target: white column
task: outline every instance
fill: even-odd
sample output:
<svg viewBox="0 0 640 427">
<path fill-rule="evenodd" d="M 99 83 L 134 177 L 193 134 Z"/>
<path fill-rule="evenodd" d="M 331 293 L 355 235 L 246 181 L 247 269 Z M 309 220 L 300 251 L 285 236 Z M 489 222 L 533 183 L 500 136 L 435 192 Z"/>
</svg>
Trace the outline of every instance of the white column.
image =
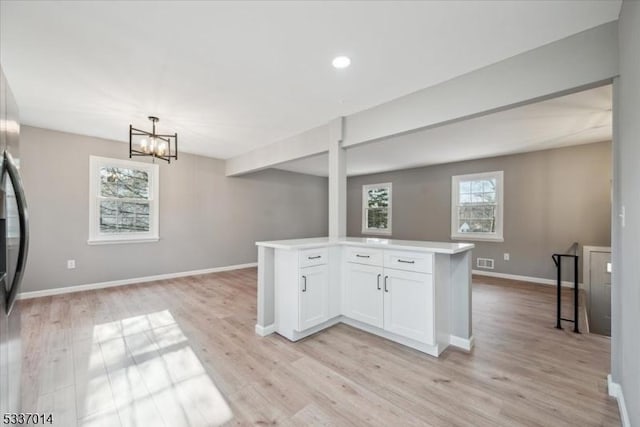
<svg viewBox="0 0 640 427">
<path fill-rule="evenodd" d="M 258 246 L 258 253 L 257 302 L 257 322 L 255 327 L 255 331 L 258 335 L 265 336 L 269 334 L 275 330 L 275 294 L 274 271 L 274 249 L 262 246 Z"/>
<path fill-rule="evenodd" d="M 453 255 L 450 255 L 450 267 L 448 281 L 449 290 L 450 318 L 450 333 L 452 337 L 456 337 L 457 345 L 470 350 L 473 346 L 472 317 L 472 251 L 465 251 L 465 252 Z"/>
<path fill-rule="evenodd" d="M 338 118 L 331 123 L 331 128 L 329 146 L 329 162 L 328 169 L 329 177 L 328 181 L 329 203 L 329 238 L 337 238 L 346 236 L 346 194 L 347 190 L 346 186 L 347 182 L 346 169 L 346 151 L 342 146 L 344 118 Z"/>
</svg>

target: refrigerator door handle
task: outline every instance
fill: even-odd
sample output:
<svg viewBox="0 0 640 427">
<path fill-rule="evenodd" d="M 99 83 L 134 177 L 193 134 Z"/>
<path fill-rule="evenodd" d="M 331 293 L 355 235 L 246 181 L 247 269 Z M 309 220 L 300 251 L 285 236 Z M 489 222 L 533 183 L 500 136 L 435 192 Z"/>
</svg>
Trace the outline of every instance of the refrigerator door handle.
<svg viewBox="0 0 640 427">
<path fill-rule="evenodd" d="M 23 276 L 26 264 L 28 250 L 29 236 L 29 220 L 25 194 L 21 178 L 18 169 L 14 160 L 10 153 L 5 150 L 4 159 L 5 169 L 11 181 L 15 193 L 17 206 L 19 215 L 20 237 L 20 241 L 16 271 L 8 294 L 6 307 L 7 315 L 12 311 Z"/>
</svg>

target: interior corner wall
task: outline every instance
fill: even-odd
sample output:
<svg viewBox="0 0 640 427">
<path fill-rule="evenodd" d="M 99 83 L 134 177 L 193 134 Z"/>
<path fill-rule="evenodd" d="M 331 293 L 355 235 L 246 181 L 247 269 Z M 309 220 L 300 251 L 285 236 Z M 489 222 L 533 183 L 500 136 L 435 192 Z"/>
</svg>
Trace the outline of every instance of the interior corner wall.
<svg viewBox="0 0 640 427">
<path fill-rule="evenodd" d="M 204 269 L 257 262 L 256 241 L 328 235 L 328 179 L 284 171 L 268 170 L 239 177 L 225 177 L 225 161 L 182 153 L 178 161 L 160 164 L 160 242 L 99 245 L 88 245 L 89 217 L 89 155 L 128 159 L 128 146 L 124 143 L 74 134 L 24 126 L 21 130 L 21 168 L 30 216 L 30 249 L 23 287 L 24 292 Z M 76 269 L 67 270 L 67 259 L 76 259 Z"/>
<path fill-rule="evenodd" d="M 621 385 L 631 426 L 640 426 L 640 334 L 638 330 L 640 323 L 640 2 L 625 0 L 622 6 L 619 23 L 619 43 L 620 75 L 616 82 L 615 98 L 616 124 L 614 145 L 616 178 L 616 203 L 614 213 L 617 222 L 614 226 L 614 249 L 612 295 L 612 370 L 613 380 Z M 623 206 L 625 214 L 625 223 L 623 227 L 620 216 Z"/>
<path fill-rule="evenodd" d="M 362 236 L 362 185 L 389 182 L 393 183 L 392 202 L 392 238 L 414 240 L 451 241 L 451 177 L 457 175 L 504 170 L 504 242 L 475 242 L 473 268 L 478 257 L 492 258 L 496 262 L 494 272 L 555 280 L 556 270 L 550 256 L 555 252 L 565 252 L 575 240 L 582 245 L 609 246 L 611 241 L 611 141 L 592 144 L 424 167 L 348 178 L 347 228 L 349 236 Z M 572 280 L 572 271 L 567 271 L 564 280 Z M 503 253 L 510 253 L 510 261 L 504 261 Z"/>
</svg>

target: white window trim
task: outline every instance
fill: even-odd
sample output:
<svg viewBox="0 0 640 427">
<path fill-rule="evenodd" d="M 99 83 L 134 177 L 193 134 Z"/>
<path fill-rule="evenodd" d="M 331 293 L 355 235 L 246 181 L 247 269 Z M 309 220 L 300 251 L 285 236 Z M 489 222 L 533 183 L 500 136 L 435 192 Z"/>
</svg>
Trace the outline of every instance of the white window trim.
<svg viewBox="0 0 640 427">
<path fill-rule="evenodd" d="M 89 200 L 90 204 L 89 209 L 89 235 L 88 244 L 93 245 L 154 242 L 159 240 L 159 165 L 153 164 L 94 156 L 90 156 L 90 193 Z M 109 166 L 127 168 L 132 168 L 147 171 L 149 178 L 150 193 L 149 206 L 150 210 L 149 227 L 149 232 L 139 233 L 124 233 L 118 234 L 101 232 L 99 222 L 100 204 L 99 189 L 100 182 L 99 177 L 99 170 L 105 166 Z"/>
<path fill-rule="evenodd" d="M 363 185 L 362 196 L 362 234 L 381 235 L 392 235 L 392 183 L 386 183 Z M 388 216 L 388 229 L 368 228 L 367 225 L 367 219 L 368 193 L 369 189 L 380 188 L 385 186 L 388 190 L 389 195 Z"/>
<path fill-rule="evenodd" d="M 504 171 L 493 171 L 489 172 L 452 176 L 451 201 L 451 239 L 456 240 L 484 241 L 503 242 L 504 240 L 503 232 L 504 226 Z M 459 185 L 460 181 L 466 181 L 487 179 L 490 178 L 496 178 L 496 199 L 498 205 L 496 215 L 496 229 L 495 233 L 461 233 L 457 232 L 457 207 L 459 203 Z"/>
</svg>

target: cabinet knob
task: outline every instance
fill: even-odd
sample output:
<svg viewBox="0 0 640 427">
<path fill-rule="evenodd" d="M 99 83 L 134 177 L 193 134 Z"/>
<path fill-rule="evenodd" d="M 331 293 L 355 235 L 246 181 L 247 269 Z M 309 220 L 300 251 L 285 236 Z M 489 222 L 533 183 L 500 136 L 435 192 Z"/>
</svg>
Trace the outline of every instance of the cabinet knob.
<svg viewBox="0 0 640 427">
<path fill-rule="evenodd" d="M 378 274 L 377 277 L 377 290 L 381 290 L 380 281 L 380 277 L 381 279 L 382 274 Z"/>
<path fill-rule="evenodd" d="M 384 279 L 384 291 L 388 293 L 389 292 L 388 289 L 387 284 L 388 276 L 385 276 Z"/>
<path fill-rule="evenodd" d="M 303 288 L 302 292 L 306 292 L 307 290 L 307 277 L 303 275 L 302 277 L 303 279 Z"/>
</svg>

